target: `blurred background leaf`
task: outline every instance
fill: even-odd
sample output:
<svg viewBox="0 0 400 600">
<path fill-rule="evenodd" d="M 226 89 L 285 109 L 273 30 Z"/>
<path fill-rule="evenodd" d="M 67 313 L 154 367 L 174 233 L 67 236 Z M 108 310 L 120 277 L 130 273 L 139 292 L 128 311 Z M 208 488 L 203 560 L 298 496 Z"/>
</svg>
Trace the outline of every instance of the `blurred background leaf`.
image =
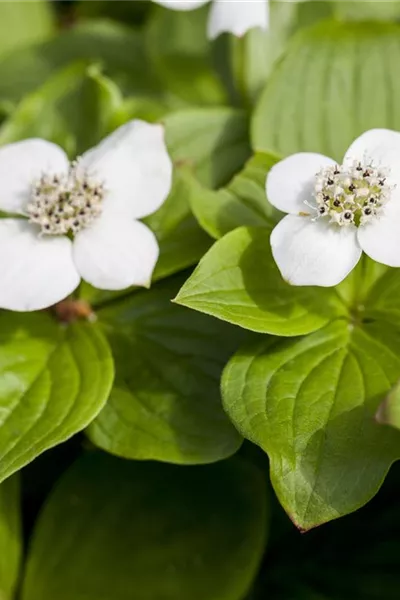
<svg viewBox="0 0 400 600">
<path fill-rule="evenodd" d="M 252 120 L 252 143 L 256 150 L 276 152 L 285 155 L 302 151 L 314 151 L 326 154 L 340 161 L 351 142 L 364 131 L 376 127 L 385 127 L 397 130 L 400 126 L 400 27 L 392 23 L 350 23 L 327 21 L 302 32 L 291 42 L 283 58 L 274 71 L 262 94 Z"/>
<path fill-rule="evenodd" d="M 216 188 L 228 183 L 233 176 L 243 165 L 251 153 L 248 138 L 248 118 L 244 111 L 225 107 L 217 107 L 215 108 L 193 108 L 175 112 L 168 115 L 163 119 L 166 129 L 166 137 L 168 148 L 174 161 L 191 166 L 198 179 L 206 186 Z"/>
<path fill-rule="evenodd" d="M 298 12 L 298 4 L 294 2 L 285 2 L 273 0 L 269 4 L 270 16 L 270 27 L 266 32 L 258 28 L 249 31 L 241 38 L 229 35 L 229 42 L 231 46 L 232 58 L 232 66 L 235 82 L 243 102 L 251 105 L 257 98 L 271 71 L 273 66 L 283 51 L 289 38 L 294 30 L 297 22 Z"/>
<path fill-rule="evenodd" d="M 62 479 L 49 499 L 38 522 L 31 546 L 22 596 L 23 600 L 100 600 L 145 600 L 156 598 L 167 600 L 241 600 L 249 588 L 257 571 L 265 545 L 267 505 L 265 483 L 258 469 L 236 458 L 215 465 L 199 467 L 177 467 L 155 463 L 138 463 L 120 460 L 100 453 L 90 453 L 76 463 Z"/>
<path fill-rule="evenodd" d="M 0 144 L 5 144 L 31 137 L 40 137 L 59 144 L 74 158 L 100 141 L 110 130 L 112 121 L 122 102 L 121 94 L 114 82 L 102 75 L 97 65 L 88 65 L 82 62 L 75 62 L 54 74 L 36 91 L 26 96 L 8 118 L 4 120 L 0 128 Z"/>
<path fill-rule="evenodd" d="M 214 69 L 212 48 L 206 36 L 209 6 L 191 12 L 169 10 L 158 6 L 156 13 L 147 28 L 145 36 L 146 48 L 155 70 L 161 81 L 165 92 L 194 105 L 215 105 L 224 103 L 227 99 L 226 93 Z"/>
<path fill-rule="evenodd" d="M 13 51 L 36 42 L 43 42 L 55 32 L 55 20 L 51 5 L 47 0 L 36 0 L 27 2 L 9 1 L 4 1 L 0 3 L 0 59 Z"/>
<path fill-rule="evenodd" d="M 13 600 L 19 576 L 19 572 L 23 549 L 22 544 L 20 488 L 19 476 L 13 476 L 0 485 L 0 598 L 3 600 Z"/>
<path fill-rule="evenodd" d="M 397 0 L 373 1 L 369 0 L 353 0 L 349 1 L 331 0 L 332 2 L 335 13 L 338 18 L 347 20 L 366 21 L 370 20 L 387 21 L 399 20 L 400 16 L 400 2 Z"/>
<path fill-rule="evenodd" d="M 136 26 L 143 24 L 145 20 L 155 8 L 149 0 L 111 0 L 107 1 L 103 0 L 78 0 L 70 5 L 70 15 L 75 19 L 81 19 L 106 18 L 115 20 L 126 24 L 130 24 Z"/>
<path fill-rule="evenodd" d="M 111 21 L 91 20 L 86 22 L 79 23 L 71 29 L 62 32 L 50 41 L 14 52 L 0 61 L 0 99 L 5 100 L 18 101 L 25 95 L 44 83 L 55 71 L 78 59 L 103 65 L 105 74 L 110 76 L 122 89 L 124 93 L 145 94 L 161 94 L 160 84 L 155 76 L 144 47 L 142 35 L 136 30 Z"/>
</svg>

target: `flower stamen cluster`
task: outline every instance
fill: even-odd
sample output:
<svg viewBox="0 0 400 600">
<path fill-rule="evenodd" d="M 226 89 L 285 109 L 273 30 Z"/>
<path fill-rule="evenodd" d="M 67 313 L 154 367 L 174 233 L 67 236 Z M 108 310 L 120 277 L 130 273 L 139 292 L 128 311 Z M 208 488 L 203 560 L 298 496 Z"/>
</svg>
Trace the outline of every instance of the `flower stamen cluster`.
<svg viewBox="0 0 400 600">
<path fill-rule="evenodd" d="M 293 285 L 330 287 L 338 285 L 357 265 L 363 252 L 373 260 L 390 267 L 400 267 L 400 133 L 384 129 L 374 129 L 364 133 L 352 143 L 345 154 L 342 162 L 338 164 L 329 157 L 315 152 L 302 152 L 286 157 L 271 168 L 267 176 L 266 187 L 267 197 L 272 206 L 288 214 L 273 228 L 270 239 L 272 254 L 285 281 Z"/>
<path fill-rule="evenodd" d="M 94 287 L 103 290 L 120 290 L 135 286 L 149 287 L 159 253 L 158 241 L 153 232 L 140 220 L 158 210 L 168 197 L 172 185 L 173 165 L 165 142 L 163 126 L 135 119 L 124 124 L 72 163 L 63 149 L 51 142 L 37 138 L 20 141 L 0 147 L 0 211 L 7 214 L 0 222 L 0 251 L 3 257 L 0 290 L 0 308 L 25 312 L 44 309 L 58 304 L 72 294 L 83 280 Z"/>
<path fill-rule="evenodd" d="M 356 161 L 347 166 L 334 165 L 323 169 L 316 176 L 314 195 L 316 206 L 311 206 L 318 212 L 315 218 L 328 217 L 332 223 L 336 223 L 341 226 L 354 225 L 359 226 L 369 221 L 381 213 L 383 208 L 389 199 L 392 188 L 388 183 L 387 179 L 388 173 L 382 169 Z"/>
<path fill-rule="evenodd" d="M 42 234 L 51 235 L 58 235 L 75 234 L 92 224 L 102 211 L 102 203 L 104 196 L 104 185 L 91 179 L 88 174 L 78 169 L 79 163 L 75 161 L 67 174 L 52 175 L 43 174 L 39 180 L 34 182 L 31 191 L 31 200 L 27 207 L 27 212 L 30 222 L 40 226 Z"/>
</svg>

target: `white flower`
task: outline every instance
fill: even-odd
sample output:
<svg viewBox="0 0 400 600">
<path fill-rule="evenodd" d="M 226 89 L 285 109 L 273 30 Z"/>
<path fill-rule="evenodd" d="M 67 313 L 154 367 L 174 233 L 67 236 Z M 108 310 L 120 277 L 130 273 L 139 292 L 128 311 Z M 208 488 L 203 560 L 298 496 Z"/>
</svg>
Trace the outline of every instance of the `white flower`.
<svg viewBox="0 0 400 600">
<path fill-rule="evenodd" d="M 0 148 L 0 211 L 21 215 L 21 217 L 0 219 L 0 308 L 22 311 L 43 309 L 60 301 L 74 291 L 82 278 L 97 288 L 112 290 L 123 289 L 132 285 L 145 286 L 149 284 L 159 251 L 155 235 L 139 219 L 156 211 L 166 199 L 171 186 L 172 166 L 164 141 L 163 127 L 139 121 L 132 121 L 121 127 L 71 165 L 64 151 L 55 144 L 39 139 L 30 139 Z"/>
<path fill-rule="evenodd" d="M 267 30 L 269 22 L 269 0 L 212 0 L 212 5 L 209 19 L 208 30 L 208 37 L 213 40 L 220 34 L 224 32 L 230 32 L 237 36 L 241 37 L 249 30 L 253 28 L 259 27 Z M 211 0 L 153 0 L 154 2 L 174 10 L 192 10 L 204 5 Z"/>
<path fill-rule="evenodd" d="M 352 143 L 346 154 L 342 166 L 322 155 L 313 153 L 301 153 L 293 155 L 276 164 L 268 174 L 266 185 L 267 197 L 272 205 L 289 214 L 280 221 L 271 234 L 272 253 L 284 279 L 294 285 L 315 285 L 328 287 L 339 284 L 357 264 L 363 251 L 371 258 L 387 266 L 400 267 L 400 133 L 382 129 L 367 131 Z"/>
</svg>

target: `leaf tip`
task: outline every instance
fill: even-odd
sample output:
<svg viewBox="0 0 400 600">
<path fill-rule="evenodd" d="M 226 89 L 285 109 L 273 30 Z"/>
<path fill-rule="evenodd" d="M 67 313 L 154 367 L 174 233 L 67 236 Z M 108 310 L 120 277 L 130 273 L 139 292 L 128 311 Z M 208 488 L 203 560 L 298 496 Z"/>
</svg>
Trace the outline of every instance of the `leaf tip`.
<svg viewBox="0 0 400 600">
<path fill-rule="evenodd" d="M 300 534 L 305 534 L 329 521 L 330 520 L 322 520 L 318 522 L 314 522 L 310 524 L 309 521 L 307 524 L 303 521 L 292 514 L 286 510 L 284 510 L 292 523 Z"/>
<path fill-rule="evenodd" d="M 172 303 L 183 306 L 188 306 L 188 305 L 185 298 L 185 294 L 182 294 L 181 291 L 171 300 Z"/>
</svg>

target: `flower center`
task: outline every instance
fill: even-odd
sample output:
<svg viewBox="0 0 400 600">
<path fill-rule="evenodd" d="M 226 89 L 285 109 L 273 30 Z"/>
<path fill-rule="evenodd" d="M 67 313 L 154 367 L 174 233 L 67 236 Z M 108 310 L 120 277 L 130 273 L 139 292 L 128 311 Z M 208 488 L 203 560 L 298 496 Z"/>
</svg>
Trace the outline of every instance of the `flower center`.
<svg viewBox="0 0 400 600">
<path fill-rule="evenodd" d="M 41 228 L 42 234 L 57 235 L 75 234 L 92 223 L 102 213 L 102 201 L 104 197 L 104 188 L 103 184 L 92 180 L 86 173 L 78 172 L 77 163 L 73 163 L 68 174 L 54 175 L 44 175 L 32 185 L 31 200 L 27 208 L 30 223 L 37 223 Z"/>
<path fill-rule="evenodd" d="M 343 226 L 352 224 L 358 226 L 364 224 L 381 213 L 386 203 L 390 198 L 392 187 L 387 181 L 387 172 L 383 169 L 359 162 L 355 162 L 349 165 L 343 166 L 336 165 L 322 169 L 316 176 L 314 195 L 316 206 L 311 206 L 317 213 L 316 218 L 329 217 L 330 222 Z"/>
</svg>

